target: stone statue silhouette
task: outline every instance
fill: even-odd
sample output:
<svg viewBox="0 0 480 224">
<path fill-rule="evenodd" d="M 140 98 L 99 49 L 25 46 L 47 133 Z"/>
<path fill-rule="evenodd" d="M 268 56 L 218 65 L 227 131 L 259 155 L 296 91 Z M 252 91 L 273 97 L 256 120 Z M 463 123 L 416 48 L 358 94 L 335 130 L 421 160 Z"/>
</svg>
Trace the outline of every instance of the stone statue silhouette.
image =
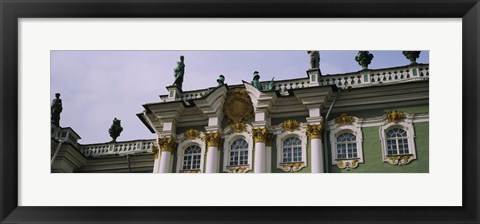
<svg viewBox="0 0 480 224">
<path fill-rule="evenodd" d="M 319 68 L 319 66 L 320 56 L 319 51 L 308 51 L 306 52 L 310 55 L 310 59 L 311 69 L 318 68 Z"/>
<path fill-rule="evenodd" d="M 60 117 L 60 113 L 61 113 L 63 109 L 62 105 L 62 101 L 60 98 L 60 93 L 57 93 L 55 94 L 56 98 L 52 101 L 51 110 L 51 123 L 55 124 L 55 125 L 59 126 Z"/>
<path fill-rule="evenodd" d="M 114 118 L 113 122 L 109 130 L 109 133 L 112 139 L 111 143 L 112 142 L 116 142 L 116 139 L 121 135 L 119 134 L 123 131 L 123 127 L 121 127 L 121 121 L 116 118 Z"/>
<path fill-rule="evenodd" d="M 184 76 L 185 67 L 184 60 L 184 56 L 180 56 L 180 61 L 177 62 L 177 66 L 174 70 L 175 81 L 174 81 L 173 85 L 176 85 L 180 88 L 178 89 L 182 89 L 183 80 Z"/>
</svg>

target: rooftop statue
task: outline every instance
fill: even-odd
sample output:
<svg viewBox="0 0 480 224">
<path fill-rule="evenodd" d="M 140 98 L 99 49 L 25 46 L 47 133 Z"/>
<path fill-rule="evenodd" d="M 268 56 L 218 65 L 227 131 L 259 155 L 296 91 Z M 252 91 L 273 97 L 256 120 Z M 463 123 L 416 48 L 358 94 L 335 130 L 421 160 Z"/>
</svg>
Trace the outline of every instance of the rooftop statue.
<svg viewBox="0 0 480 224">
<path fill-rule="evenodd" d="M 60 98 L 60 93 L 57 93 L 55 94 L 56 98 L 52 101 L 51 110 L 51 123 L 55 124 L 55 125 L 59 126 L 60 117 L 60 113 L 61 113 L 63 109 L 62 105 L 62 101 Z"/>
<path fill-rule="evenodd" d="M 225 77 L 222 75 L 221 74 L 217 80 L 218 86 L 220 86 L 224 85 Z"/>
<path fill-rule="evenodd" d="M 308 51 L 306 52 L 310 55 L 310 59 L 311 69 L 319 68 L 320 56 L 319 51 Z"/>
<path fill-rule="evenodd" d="M 177 66 L 174 70 L 175 81 L 174 81 L 173 85 L 177 85 L 181 90 L 182 88 L 183 81 L 185 68 L 184 60 L 184 56 L 180 56 L 180 61 L 177 62 Z"/>
<path fill-rule="evenodd" d="M 417 59 L 420 55 L 420 51 L 402 51 L 403 55 L 409 60 L 410 60 L 410 61 L 412 65 L 417 64 L 416 59 L 417 61 Z"/>
<path fill-rule="evenodd" d="M 253 74 L 254 76 L 252 81 L 251 84 L 253 86 L 259 90 L 263 92 L 265 92 L 273 90 L 273 77 L 272 79 L 267 85 L 263 86 L 260 81 L 259 82 L 260 76 L 257 74 L 260 72 L 256 71 Z"/>
<path fill-rule="evenodd" d="M 358 65 L 362 66 L 362 70 L 367 70 L 369 65 L 374 57 L 373 54 L 369 53 L 369 51 L 359 51 L 357 57 L 356 55 L 355 60 L 360 64 Z"/>
<path fill-rule="evenodd" d="M 111 143 L 112 142 L 116 142 L 116 139 L 121 135 L 119 134 L 123 131 L 123 127 L 121 127 L 121 121 L 116 118 L 114 118 L 113 122 L 109 130 L 109 133 L 112 139 Z"/>
</svg>

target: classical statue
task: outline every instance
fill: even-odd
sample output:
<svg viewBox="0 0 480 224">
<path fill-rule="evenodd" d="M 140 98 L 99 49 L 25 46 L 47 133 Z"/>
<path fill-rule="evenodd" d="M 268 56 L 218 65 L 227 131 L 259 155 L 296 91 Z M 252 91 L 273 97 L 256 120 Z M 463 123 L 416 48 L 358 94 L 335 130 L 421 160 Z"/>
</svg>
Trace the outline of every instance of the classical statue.
<svg viewBox="0 0 480 224">
<path fill-rule="evenodd" d="M 320 56 L 319 51 L 308 51 L 306 52 L 310 55 L 310 59 L 311 69 L 319 68 Z"/>
<path fill-rule="evenodd" d="M 175 81 L 174 81 L 173 85 L 177 85 L 181 90 L 182 88 L 183 81 L 185 68 L 184 60 L 184 56 L 180 56 L 180 61 L 177 62 L 177 66 L 174 70 Z"/>
<path fill-rule="evenodd" d="M 261 77 L 257 74 L 259 73 L 258 71 L 254 71 L 253 75 L 254 75 L 252 82 L 251 80 L 251 85 L 255 87 L 260 90 L 262 90 L 262 86 L 259 80 L 260 78 Z"/>
<path fill-rule="evenodd" d="M 369 65 L 374 57 L 373 54 L 369 53 L 369 51 L 359 51 L 355 59 L 359 64 L 361 67 L 362 65 L 362 70 L 367 70 Z"/>
<path fill-rule="evenodd" d="M 62 101 L 60 98 L 60 93 L 57 93 L 55 94 L 56 98 L 52 101 L 51 110 L 51 123 L 55 124 L 55 125 L 59 126 L 60 117 L 60 113 L 61 113 L 63 109 L 62 105 Z"/>
<path fill-rule="evenodd" d="M 417 59 L 420 55 L 420 51 L 402 51 L 402 53 L 409 61 L 410 59 L 411 65 L 417 64 L 416 59 L 417 61 Z"/>
<path fill-rule="evenodd" d="M 267 85 L 263 86 L 260 81 L 259 82 L 260 76 L 257 74 L 260 72 L 256 71 L 253 74 L 254 76 L 252 81 L 251 84 L 253 86 L 259 90 L 263 92 L 270 91 L 273 89 L 273 84 L 274 80 L 272 77 L 272 79 Z"/>
<path fill-rule="evenodd" d="M 112 142 L 116 142 L 116 139 L 121 135 L 119 134 L 123 131 L 123 127 L 121 127 L 121 121 L 116 118 L 114 118 L 113 122 L 109 130 L 109 133 L 112 139 L 111 143 Z"/>
<path fill-rule="evenodd" d="M 218 86 L 220 86 L 224 85 L 225 77 L 222 75 L 221 74 L 217 80 Z"/>
</svg>

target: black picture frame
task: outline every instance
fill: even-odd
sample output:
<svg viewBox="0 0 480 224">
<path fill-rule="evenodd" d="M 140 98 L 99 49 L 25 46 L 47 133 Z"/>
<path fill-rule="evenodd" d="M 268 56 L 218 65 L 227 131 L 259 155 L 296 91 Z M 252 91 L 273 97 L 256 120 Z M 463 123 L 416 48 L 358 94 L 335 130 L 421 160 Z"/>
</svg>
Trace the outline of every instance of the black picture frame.
<svg viewBox="0 0 480 224">
<path fill-rule="evenodd" d="M 477 0 L 417 0 L 413 1 L 391 0 L 370 0 L 364 1 L 342 0 L 262 0 L 258 1 L 246 0 L 145 0 L 141 1 L 129 0 L 110 1 L 106 0 L 0 0 L 1 32 L 0 121 L 0 223 L 197 223 L 329 223 L 479 223 L 480 194 L 479 177 L 480 164 L 478 140 L 479 75 L 480 5 Z M 463 155 L 462 174 L 463 184 L 463 206 L 459 207 L 30 207 L 18 206 L 18 96 L 18 18 L 74 18 L 76 17 L 98 18 L 145 17 L 212 17 L 216 18 L 237 17 L 262 18 L 266 17 L 303 18 L 324 17 L 347 18 L 359 17 L 367 18 L 462 18 L 463 64 L 462 99 L 463 133 L 462 143 Z M 445 120 L 446 125 L 454 120 Z M 445 131 L 456 131 L 446 128 Z M 449 166 L 447 160 L 443 164 Z"/>
</svg>

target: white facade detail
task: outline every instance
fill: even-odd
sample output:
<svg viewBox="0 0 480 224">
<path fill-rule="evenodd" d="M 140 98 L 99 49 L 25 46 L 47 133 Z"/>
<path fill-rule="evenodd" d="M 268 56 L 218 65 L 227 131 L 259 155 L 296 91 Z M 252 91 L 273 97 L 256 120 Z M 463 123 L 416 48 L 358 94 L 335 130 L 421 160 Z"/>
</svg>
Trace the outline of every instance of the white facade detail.
<svg viewBox="0 0 480 224">
<path fill-rule="evenodd" d="M 200 137 L 195 139 L 191 139 L 185 140 L 180 142 L 177 149 L 177 161 L 176 172 L 178 173 L 197 172 L 203 173 L 204 169 L 204 163 L 206 155 L 206 146 L 205 141 L 202 141 Z M 201 149 L 200 168 L 197 170 L 184 170 L 182 169 L 185 150 L 187 148 L 192 145 L 196 145 L 200 147 Z"/>
<path fill-rule="evenodd" d="M 253 170 L 253 150 L 254 144 L 253 139 L 251 134 L 252 132 L 252 126 L 247 124 L 244 131 L 240 132 L 233 132 L 230 127 L 225 128 L 223 132 L 224 136 L 223 151 L 224 149 L 223 160 L 223 165 L 222 170 L 223 172 L 236 173 L 238 172 L 243 173 Z M 232 145 L 236 140 L 241 138 L 244 139 L 248 144 L 248 156 L 246 165 L 234 166 L 230 166 L 230 154 Z"/>
</svg>

